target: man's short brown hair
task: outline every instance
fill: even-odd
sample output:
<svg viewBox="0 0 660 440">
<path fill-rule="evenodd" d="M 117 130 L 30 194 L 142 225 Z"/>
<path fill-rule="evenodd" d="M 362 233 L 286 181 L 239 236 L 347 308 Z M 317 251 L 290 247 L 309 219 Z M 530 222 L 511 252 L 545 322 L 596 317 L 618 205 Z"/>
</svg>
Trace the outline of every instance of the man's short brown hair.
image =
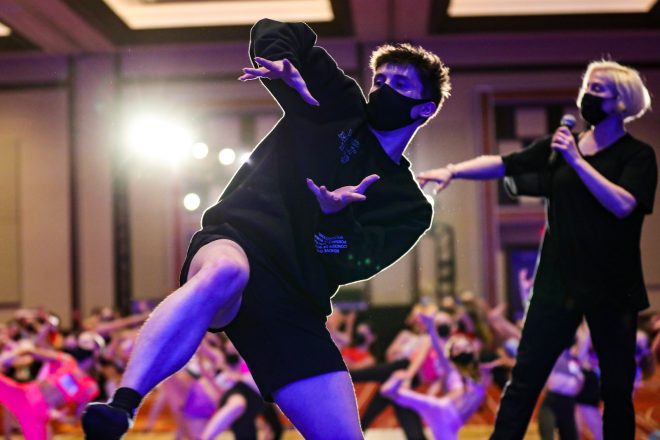
<svg viewBox="0 0 660 440">
<path fill-rule="evenodd" d="M 381 66 L 385 64 L 391 64 L 404 66 L 406 65 L 414 67 L 417 71 L 423 86 L 422 98 L 428 99 L 436 103 L 438 111 L 441 108 L 445 100 L 449 97 L 451 88 L 449 73 L 449 69 L 441 60 L 437 55 L 419 46 L 415 46 L 408 43 L 398 43 L 394 44 L 387 44 L 380 46 L 373 51 L 370 60 L 370 67 L 374 73 Z"/>
</svg>

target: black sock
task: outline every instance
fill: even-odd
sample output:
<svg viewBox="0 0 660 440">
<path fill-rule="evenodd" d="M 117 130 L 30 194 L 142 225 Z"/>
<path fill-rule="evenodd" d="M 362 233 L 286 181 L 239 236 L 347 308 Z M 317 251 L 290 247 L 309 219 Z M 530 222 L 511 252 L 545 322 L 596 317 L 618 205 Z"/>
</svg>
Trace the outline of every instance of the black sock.
<svg viewBox="0 0 660 440">
<path fill-rule="evenodd" d="M 135 411 L 138 407 L 142 401 L 143 397 L 140 393 L 130 388 L 123 387 L 117 389 L 109 403 L 109 405 L 118 408 L 122 409 L 126 411 L 132 416 L 134 415 Z"/>
</svg>

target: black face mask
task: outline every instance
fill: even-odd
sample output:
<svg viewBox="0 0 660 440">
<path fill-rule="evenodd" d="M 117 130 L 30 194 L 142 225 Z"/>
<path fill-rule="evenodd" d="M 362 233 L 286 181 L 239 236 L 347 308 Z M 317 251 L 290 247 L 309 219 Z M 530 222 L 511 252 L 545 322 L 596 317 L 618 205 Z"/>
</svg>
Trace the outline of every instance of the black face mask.
<svg viewBox="0 0 660 440">
<path fill-rule="evenodd" d="M 473 363 L 475 359 L 474 357 L 474 353 L 469 352 L 465 352 L 451 357 L 451 361 L 458 365 L 462 366 L 466 366 L 471 364 Z"/>
<path fill-rule="evenodd" d="M 410 117 L 411 110 L 414 106 L 428 102 L 428 99 L 416 99 L 404 96 L 385 84 L 369 95 L 369 100 L 367 104 L 368 120 L 370 125 L 377 130 L 389 131 L 401 128 L 411 124 L 416 120 Z"/>
<path fill-rule="evenodd" d="M 580 106 L 580 110 L 581 116 L 585 121 L 591 125 L 597 125 L 610 115 L 602 109 L 604 98 L 587 93 L 585 93 L 582 98 Z"/>
<path fill-rule="evenodd" d="M 451 333 L 451 326 L 448 324 L 441 324 L 437 326 L 437 331 L 439 336 L 444 339 L 445 338 L 449 337 Z"/>
<path fill-rule="evenodd" d="M 84 349 L 79 347 L 76 347 L 70 350 L 63 350 L 68 353 L 73 357 L 79 362 L 83 361 L 93 356 L 94 352 L 93 351 Z"/>
<path fill-rule="evenodd" d="M 367 337 L 362 333 L 359 332 L 354 334 L 353 343 L 354 346 L 360 346 L 364 344 L 367 340 Z"/>
<path fill-rule="evenodd" d="M 240 360 L 240 358 L 238 354 L 232 353 L 227 353 L 226 356 L 226 361 L 228 365 L 233 367 L 239 364 Z"/>
</svg>

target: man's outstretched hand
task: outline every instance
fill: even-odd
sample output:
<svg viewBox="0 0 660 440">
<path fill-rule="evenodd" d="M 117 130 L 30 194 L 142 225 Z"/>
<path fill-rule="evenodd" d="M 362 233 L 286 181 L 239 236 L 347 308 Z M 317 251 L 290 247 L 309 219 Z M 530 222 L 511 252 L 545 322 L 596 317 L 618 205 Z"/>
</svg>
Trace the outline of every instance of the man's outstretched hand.
<svg viewBox="0 0 660 440">
<path fill-rule="evenodd" d="M 325 186 L 317 186 L 311 179 L 307 178 L 307 184 L 309 189 L 316 197 L 319 203 L 320 208 L 324 214 L 332 214 L 340 211 L 351 203 L 366 200 L 365 192 L 369 186 L 381 178 L 377 175 L 373 174 L 366 177 L 356 186 L 345 186 L 329 192 Z"/>
<path fill-rule="evenodd" d="M 309 91 L 303 78 L 295 66 L 287 59 L 271 61 L 260 57 L 253 58 L 261 67 L 255 68 L 247 67 L 242 69 L 244 73 L 238 79 L 242 81 L 252 80 L 257 78 L 278 79 L 282 80 L 290 87 L 297 91 L 305 102 L 311 105 L 320 106 L 319 102 L 313 97 Z"/>
</svg>

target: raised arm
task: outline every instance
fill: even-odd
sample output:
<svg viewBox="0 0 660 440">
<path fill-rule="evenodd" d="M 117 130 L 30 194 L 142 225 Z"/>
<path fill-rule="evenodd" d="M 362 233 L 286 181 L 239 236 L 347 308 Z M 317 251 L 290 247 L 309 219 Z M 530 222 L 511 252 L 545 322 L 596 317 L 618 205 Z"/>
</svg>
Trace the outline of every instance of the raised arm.
<svg viewBox="0 0 660 440">
<path fill-rule="evenodd" d="M 94 331 L 102 336 L 106 336 L 116 331 L 125 329 L 134 325 L 141 324 L 148 318 L 150 314 L 149 312 L 139 314 L 115 319 L 111 321 L 98 324 L 93 330 Z"/>
<path fill-rule="evenodd" d="M 420 318 L 424 324 L 429 335 L 430 335 L 432 347 L 436 352 L 438 356 L 438 363 L 442 370 L 448 372 L 454 367 L 445 355 L 445 343 L 440 337 L 435 326 L 435 314 L 431 315 L 422 314 Z"/>
<path fill-rule="evenodd" d="M 358 85 L 339 68 L 334 60 L 323 48 L 316 46 L 316 34 L 304 23 L 284 23 L 268 19 L 261 19 L 251 29 L 250 56 L 253 66 L 243 69 L 244 73 L 239 79 L 244 81 L 259 78 L 268 79 L 262 82 L 287 114 L 291 113 L 321 120 L 326 120 L 336 114 L 339 109 L 343 118 L 348 113 L 361 111 L 361 102 L 348 98 L 348 93 L 353 98 L 362 96 Z"/>
</svg>

